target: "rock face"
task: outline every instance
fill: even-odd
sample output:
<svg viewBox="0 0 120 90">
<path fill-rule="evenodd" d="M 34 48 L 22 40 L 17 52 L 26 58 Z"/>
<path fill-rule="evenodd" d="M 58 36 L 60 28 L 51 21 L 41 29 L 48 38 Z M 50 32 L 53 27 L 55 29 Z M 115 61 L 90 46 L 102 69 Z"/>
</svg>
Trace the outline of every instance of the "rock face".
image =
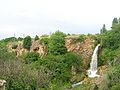
<svg viewBox="0 0 120 90">
<path fill-rule="evenodd" d="M 66 45 L 68 52 L 74 52 L 82 56 L 84 60 L 83 61 L 83 62 L 85 65 L 86 66 L 90 63 L 90 59 L 92 55 L 93 51 L 93 47 L 94 47 L 95 40 L 91 38 L 87 38 L 82 42 L 78 42 L 80 41 L 76 42 L 76 40 L 79 38 L 77 37 L 66 37 L 65 39 Z M 84 67 L 86 68 L 88 67 Z"/>
<path fill-rule="evenodd" d="M 78 54 L 82 56 L 83 65 L 82 65 L 85 70 L 87 70 L 90 63 L 91 57 L 93 52 L 95 40 L 89 37 L 84 39 L 82 42 L 78 41 L 77 41 L 79 37 L 75 37 L 67 36 L 65 39 L 65 44 L 68 51 L 69 52 L 73 52 Z M 38 40 L 34 41 L 36 40 L 32 40 L 32 44 L 30 48 L 30 51 L 29 52 L 37 52 L 42 56 L 47 54 L 48 52 L 47 46 L 46 46 L 43 44 Z M 12 49 L 13 43 L 9 43 L 8 46 L 8 50 L 12 52 L 12 51 L 17 53 L 15 54 L 18 56 L 19 56 L 26 52 L 27 52 L 29 51 L 23 48 L 23 42 L 17 42 L 18 47 L 16 49 Z M 73 65 L 71 69 L 73 78 L 72 77 L 71 81 L 75 81 L 77 78 L 76 74 L 77 72 L 75 65 L 74 67 Z"/>
<path fill-rule="evenodd" d="M 33 51 L 37 52 L 41 55 L 46 55 L 47 53 L 47 48 L 44 44 L 40 44 L 40 41 L 39 40 L 35 41 L 33 39 L 32 44 L 30 48 L 30 52 L 35 52 Z"/>
<path fill-rule="evenodd" d="M 93 53 L 93 48 L 94 50 L 93 46 L 94 47 L 95 40 L 91 38 L 89 38 L 89 37 L 84 39 L 82 42 L 78 41 L 78 38 L 80 37 L 73 37 L 69 36 L 65 38 L 66 45 L 68 52 L 73 52 L 78 54 L 81 55 L 83 60 L 82 59 L 83 63 L 83 67 L 86 71 L 87 70 L 90 63 L 91 57 Z M 72 66 L 71 71 L 72 72 L 72 76 L 71 81 L 73 82 L 77 80 L 81 80 L 83 78 L 79 78 L 79 76 L 77 76 L 76 72 L 77 74 L 75 66 Z M 83 76 L 80 76 L 84 78 L 84 74 Z"/>
<path fill-rule="evenodd" d="M 74 52 L 81 55 L 86 59 L 84 60 L 88 60 L 88 58 L 90 58 L 93 52 L 93 49 L 95 40 L 90 38 L 86 38 L 83 42 L 75 42 L 75 40 L 79 37 L 69 37 L 69 36 L 65 38 L 65 44 L 67 48 L 68 52 Z M 17 42 L 13 42 L 15 43 L 11 42 L 9 43 L 7 47 L 8 47 L 8 51 L 12 52 L 16 52 L 16 55 L 19 56 L 23 54 L 24 52 L 28 52 L 28 50 L 24 49 L 23 46 L 23 42 L 21 41 Z M 34 52 L 33 51 L 37 52 L 41 55 L 46 55 L 48 53 L 47 46 L 46 47 L 43 43 L 42 45 L 39 40 L 32 40 L 32 44 L 30 48 L 30 52 Z M 15 44 L 17 44 L 17 48 L 16 49 L 12 49 L 12 46 Z"/>
<path fill-rule="evenodd" d="M 22 55 L 24 53 L 28 52 L 28 50 L 23 48 L 23 42 L 21 41 L 17 41 L 19 42 L 11 42 L 7 45 L 9 53 L 10 52 L 15 52 L 17 57 Z M 17 46 L 17 48 L 15 49 L 11 48 L 14 47 L 12 46 L 16 44 Z"/>
<path fill-rule="evenodd" d="M 47 53 L 47 47 L 39 42 L 39 40 L 34 41 L 36 40 L 32 40 L 32 44 L 30 48 L 30 50 L 28 50 L 23 48 L 23 42 L 21 41 L 16 42 L 16 43 L 11 42 L 7 45 L 9 53 L 10 52 L 16 52 L 16 55 L 17 57 L 22 55 L 23 53 L 32 52 L 37 52 L 41 55 L 46 55 Z M 17 48 L 16 49 L 12 49 L 12 47 L 15 43 L 17 45 Z"/>
<path fill-rule="evenodd" d="M 74 41 L 78 38 L 76 37 L 66 37 L 65 39 L 67 50 L 68 48 L 68 51 L 74 52 L 78 54 L 82 54 L 83 57 L 87 57 L 91 56 L 93 52 L 93 48 L 95 40 L 94 40 L 91 38 L 87 38 L 82 42 L 76 42 Z"/>
<path fill-rule="evenodd" d="M 4 80 L 0 80 L 0 90 L 5 90 L 5 85 L 6 81 Z"/>
</svg>

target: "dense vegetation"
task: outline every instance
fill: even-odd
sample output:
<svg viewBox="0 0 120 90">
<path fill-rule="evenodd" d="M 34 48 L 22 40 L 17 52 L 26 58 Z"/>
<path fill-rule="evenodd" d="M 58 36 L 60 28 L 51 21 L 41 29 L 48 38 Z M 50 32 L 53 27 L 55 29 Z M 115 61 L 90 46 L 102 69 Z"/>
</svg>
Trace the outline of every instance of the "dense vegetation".
<svg viewBox="0 0 120 90">
<path fill-rule="evenodd" d="M 77 75 L 79 75 L 79 77 L 86 77 L 85 72 L 86 74 L 86 70 L 84 68 L 82 56 L 72 52 L 67 52 L 67 48 L 65 46 L 65 37 L 68 36 L 64 33 L 59 31 L 54 32 L 51 36 L 45 35 L 41 36 L 41 38 L 40 38 L 36 35 L 37 36 L 33 39 L 36 40 L 40 40 L 40 42 L 48 47 L 48 54 L 45 56 L 41 56 L 36 52 L 31 52 L 25 53 L 20 57 L 16 57 L 16 54 L 13 52 L 8 52 L 7 49 L 6 45 L 10 42 L 22 41 L 23 39 L 23 47 L 29 50 L 31 45 L 32 38 L 29 36 L 22 38 L 19 37 L 18 39 L 14 37 L 4 39 L 0 41 L 0 79 L 3 79 L 7 81 L 6 89 L 9 90 L 63 90 L 70 89 L 72 84 L 76 82 L 71 80 L 72 76 L 72 70 L 71 72 L 72 66 L 76 68 Z M 95 84 L 91 83 L 87 84 L 84 84 L 74 89 L 77 90 L 119 90 L 120 86 L 120 34 L 120 23 L 118 19 L 114 18 L 112 23 L 112 27 L 111 30 L 106 30 L 105 23 L 100 31 L 100 34 L 92 35 L 91 34 L 85 35 L 79 35 L 79 39 L 76 39 L 75 43 L 78 42 L 83 43 L 86 37 L 91 37 L 95 39 L 96 40 L 95 44 L 96 46 L 99 42 L 101 45 L 101 49 L 99 55 L 99 66 L 107 66 L 107 70 L 104 76 L 103 81 L 99 86 Z M 11 47 L 14 49 L 18 48 L 16 44 Z"/>
<path fill-rule="evenodd" d="M 32 37 L 28 36 L 24 38 L 23 45 L 24 48 L 29 50 L 31 45 L 31 38 Z"/>
</svg>

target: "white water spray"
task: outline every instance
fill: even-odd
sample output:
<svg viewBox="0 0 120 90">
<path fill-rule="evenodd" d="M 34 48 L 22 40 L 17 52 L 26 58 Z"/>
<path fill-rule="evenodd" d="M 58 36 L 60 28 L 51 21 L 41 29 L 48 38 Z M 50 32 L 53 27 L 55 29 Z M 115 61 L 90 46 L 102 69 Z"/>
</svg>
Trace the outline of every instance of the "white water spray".
<svg viewBox="0 0 120 90">
<path fill-rule="evenodd" d="M 88 71 L 88 77 L 94 78 L 95 77 L 99 77 L 101 75 L 96 74 L 97 72 L 98 64 L 97 59 L 98 61 L 98 51 L 100 44 L 98 44 L 95 49 L 93 53 L 92 58 L 90 65 L 90 69 Z M 79 85 L 83 84 L 84 80 L 82 81 L 72 85 L 73 88 Z"/>
<path fill-rule="evenodd" d="M 90 65 L 90 69 L 88 71 L 88 77 L 93 77 L 91 78 L 98 77 L 100 76 L 96 74 L 97 72 L 98 65 L 96 64 L 98 64 L 97 59 L 98 61 L 98 51 L 100 44 L 98 44 L 95 49 L 93 53 L 92 58 Z"/>
</svg>

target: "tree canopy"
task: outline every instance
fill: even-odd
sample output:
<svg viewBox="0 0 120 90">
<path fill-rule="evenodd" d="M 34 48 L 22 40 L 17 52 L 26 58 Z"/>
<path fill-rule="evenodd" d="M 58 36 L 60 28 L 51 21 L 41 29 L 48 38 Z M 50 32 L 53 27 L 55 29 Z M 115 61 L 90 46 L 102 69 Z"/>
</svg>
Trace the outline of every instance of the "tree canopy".
<svg viewBox="0 0 120 90">
<path fill-rule="evenodd" d="M 65 36 L 66 36 L 63 32 L 57 31 L 51 35 L 50 38 L 48 46 L 49 50 L 49 53 L 56 55 L 65 54 L 67 52 L 67 48 L 65 46 Z"/>
<path fill-rule="evenodd" d="M 24 48 L 29 50 L 31 45 L 31 37 L 29 36 L 27 36 L 24 38 L 23 45 Z"/>
</svg>

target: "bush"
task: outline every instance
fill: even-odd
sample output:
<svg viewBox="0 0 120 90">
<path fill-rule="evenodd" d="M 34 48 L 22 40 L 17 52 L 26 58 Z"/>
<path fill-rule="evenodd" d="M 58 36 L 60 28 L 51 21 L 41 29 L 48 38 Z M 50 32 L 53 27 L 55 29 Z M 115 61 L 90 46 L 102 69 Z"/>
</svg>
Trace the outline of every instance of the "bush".
<svg viewBox="0 0 120 90">
<path fill-rule="evenodd" d="M 32 37 L 28 36 L 24 38 L 23 45 L 24 48 L 29 50 L 31 46 L 31 38 Z"/>
<path fill-rule="evenodd" d="M 109 85 L 110 87 L 116 85 L 118 83 L 120 83 L 120 65 L 116 65 L 118 66 L 112 66 L 109 70 L 108 74 L 107 75 L 109 83 L 110 81 Z"/>
<path fill-rule="evenodd" d="M 18 37 L 18 41 L 22 41 L 24 39 L 22 37 Z"/>
<path fill-rule="evenodd" d="M 66 36 L 63 32 L 57 31 L 56 32 L 52 34 L 50 38 L 48 47 L 50 55 L 51 54 L 56 55 L 65 54 L 67 52 L 67 48 L 65 46 L 65 42 L 64 37 Z"/>
<path fill-rule="evenodd" d="M 80 35 L 79 38 L 79 42 L 83 42 L 86 38 L 86 35 Z"/>
<path fill-rule="evenodd" d="M 117 84 L 111 87 L 110 90 L 120 90 L 120 83 L 117 83 Z"/>
<path fill-rule="evenodd" d="M 120 45 L 120 30 L 116 29 L 117 30 L 111 30 L 107 32 L 102 35 L 103 43 L 103 47 L 106 48 L 114 50 L 118 48 Z"/>
<path fill-rule="evenodd" d="M 7 47 L 0 44 L 0 59 L 5 60 L 11 60 L 16 58 L 16 53 L 12 52 L 8 52 L 7 49 Z"/>
<path fill-rule="evenodd" d="M 15 44 L 14 44 L 12 47 L 12 49 L 15 49 L 19 46 Z"/>
<path fill-rule="evenodd" d="M 41 66 L 43 66 L 47 68 L 51 71 L 52 75 L 52 80 L 54 83 L 57 82 L 61 81 L 62 83 L 69 82 L 72 76 L 71 70 L 72 66 L 75 66 L 77 70 L 76 72 L 81 70 L 82 66 L 81 60 L 82 60 L 80 56 L 73 53 L 68 53 L 64 55 L 56 55 L 58 56 L 54 55 L 49 55 L 42 57 L 44 58 L 38 59 L 40 60 L 34 63 L 36 64 L 33 64 L 37 69 Z"/>
<path fill-rule="evenodd" d="M 39 38 L 36 34 L 35 39 L 35 40 L 39 40 Z"/>
<path fill-rule="evenodd" d="M 35 52 L 29 52 L 27 53 L 23 56 L 23 57 L 25 61 L 26 64 L 36 61 L 39 59 L 39 53 Z"/>
<path fill-rule="evenodd" d="M 43 44 L 48 46 L 49 42 L 49 38 L 48 37 L 44 37 L 40 39 L 40 42 Z"/>
</svg>

